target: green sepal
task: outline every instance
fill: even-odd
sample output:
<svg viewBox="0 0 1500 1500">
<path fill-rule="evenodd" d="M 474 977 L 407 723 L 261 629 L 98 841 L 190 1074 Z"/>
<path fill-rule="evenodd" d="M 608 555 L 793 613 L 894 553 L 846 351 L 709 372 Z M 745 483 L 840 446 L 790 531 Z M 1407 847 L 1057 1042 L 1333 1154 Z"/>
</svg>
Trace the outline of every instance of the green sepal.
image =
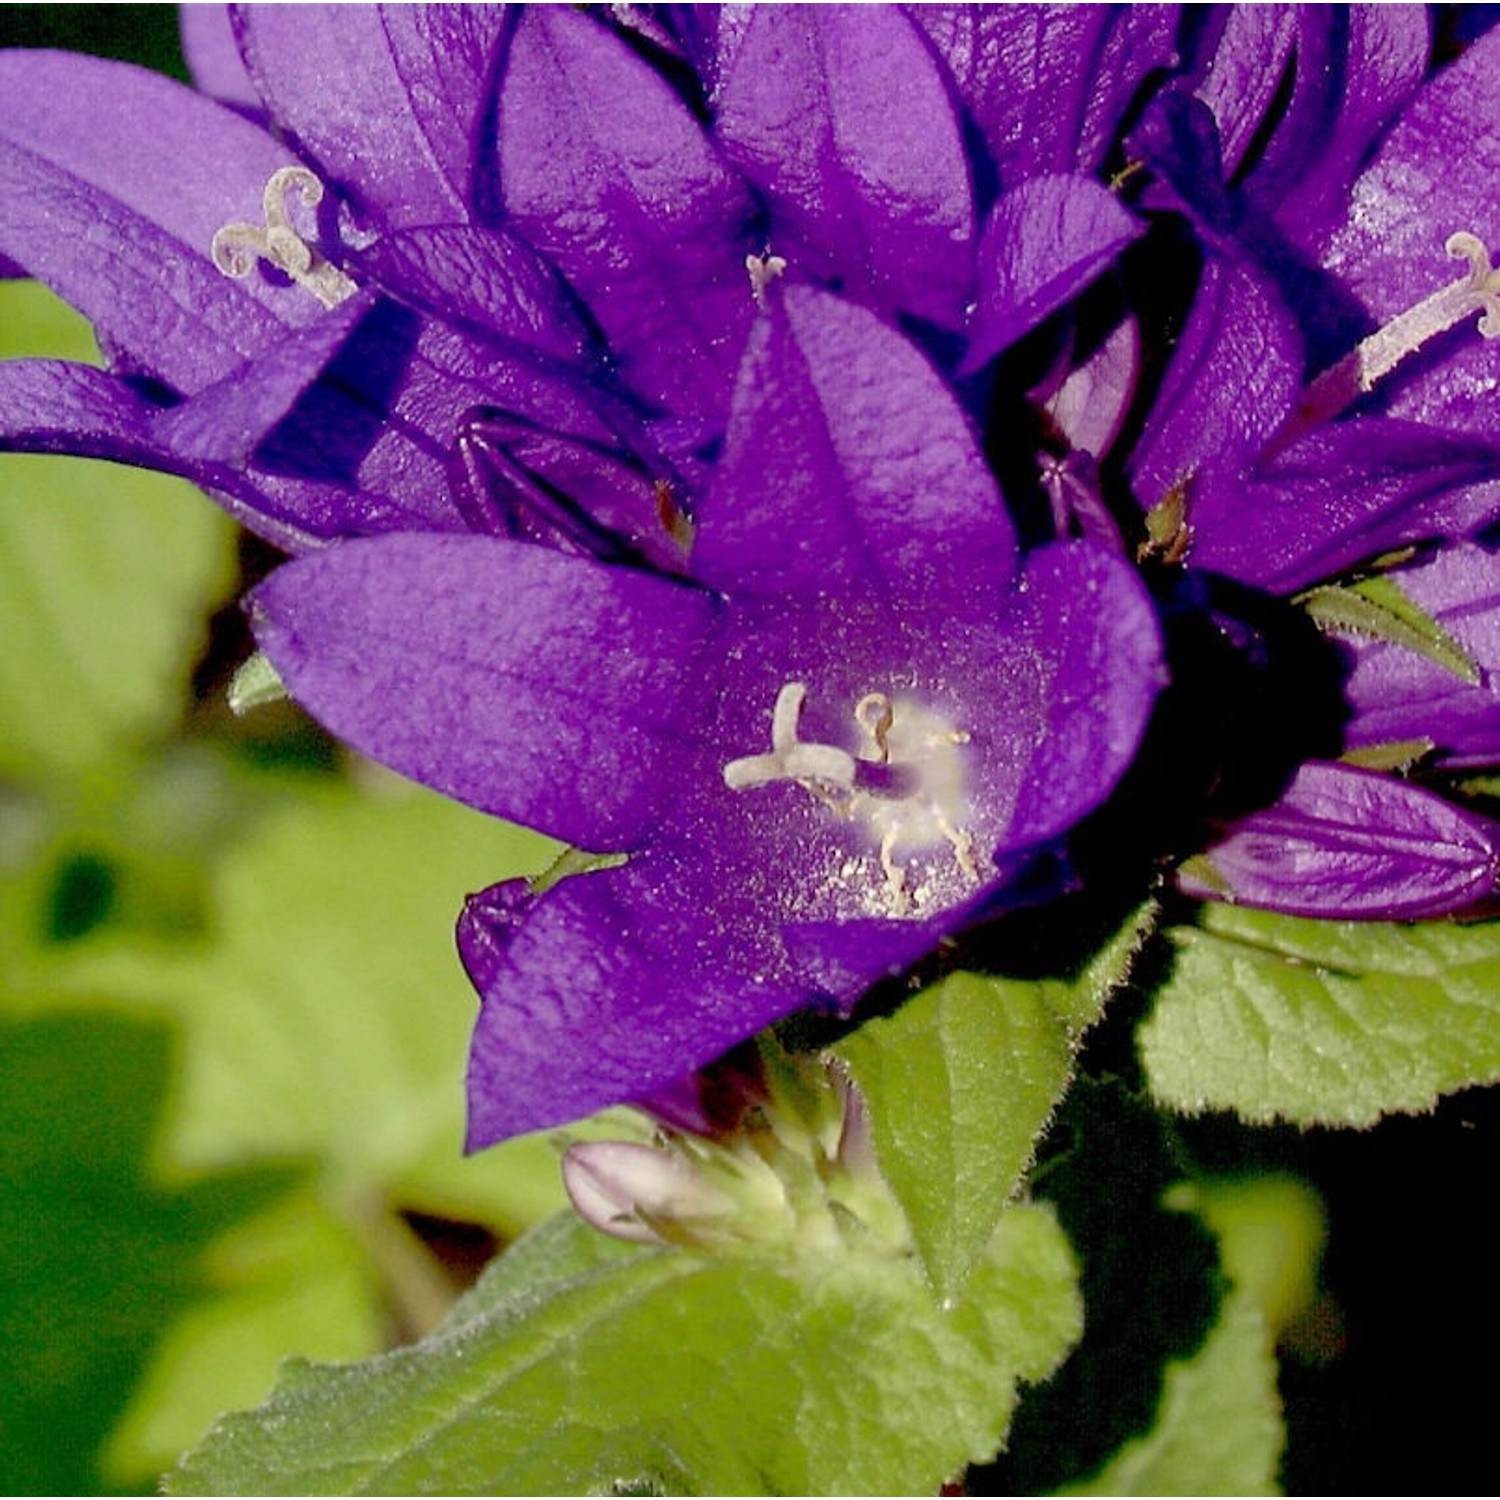
<svg viewBox="0 0 1500 1500">
<path fill-rule="evenodd" d="M 1463 645 L 1403 592 L 1395 580 L 1387 575 L 1376 575 L 1348 584 L 1319 586 L 1298 596 L 1298 601 L 1316 625 L 1327 633 L 1344 633 L 1386 641 L 1422 655 L 1468 684 L 1478 684 L 1481 670 Z"/>
</svg>

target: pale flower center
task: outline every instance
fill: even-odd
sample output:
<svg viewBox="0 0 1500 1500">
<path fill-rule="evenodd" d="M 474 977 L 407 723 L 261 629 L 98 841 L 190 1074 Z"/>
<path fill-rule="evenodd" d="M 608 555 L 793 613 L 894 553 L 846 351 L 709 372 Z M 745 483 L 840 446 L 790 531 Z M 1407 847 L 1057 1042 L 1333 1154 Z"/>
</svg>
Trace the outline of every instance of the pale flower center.
<svg viewBox="0 0 1500 1500">
<path fill-rule="evenodd" d="M 782 782 L 797 784 L 837 816 L 862 824 L 877 845 L 884 882 L 880 905 L 888 915 L 908 915 L 915 898 L 900 856 L 946 845 L 966 884 L 980 883 L 971 837 L 963 826 L 967 818 L 964 755 L 969 736 L 917 701 L 870 691 L 857 702 L 852 715 L 866 742 L 856 756 L 839 747 L 799 739 L 800 714 L 809 689 L 802 682 L 788 682 L 781 687 L 773 709 L 770 752 L 729 760 L 722 772 L 726 786 L 739 792 Z"/>
<path fill-rule="evenodd" d="M 337 306 L 357 290 L 356 284 L 305 240 L 292 223 L 287 199 L 293 189 L 310 209 L 320 203 L 325 191 L 317 176 L 302 166 L 288 166 L 275 171 L 266 183 L 263 196 L 264 226 L 241 222 L 225 225 L 216 232 L 210 245 L 213 262 L 224 275 L 239 279 L 250 276 L 260 260 L 276 267 L 328 308 Z"/>
</svg>

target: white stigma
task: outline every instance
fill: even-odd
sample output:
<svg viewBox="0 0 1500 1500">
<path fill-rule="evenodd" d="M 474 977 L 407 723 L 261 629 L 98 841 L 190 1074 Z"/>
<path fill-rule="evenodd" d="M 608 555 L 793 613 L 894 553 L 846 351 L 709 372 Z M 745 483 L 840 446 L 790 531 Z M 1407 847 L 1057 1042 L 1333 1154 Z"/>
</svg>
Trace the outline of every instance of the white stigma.
<svg viewBox="0 0 1500 1500">
<path fill-rule="evenodd" d="M 963 827 L 967 815 L 962 748 L 970 737 L 915 701 L 875 692 L 865 694 L 854 707 L 853 718 L 867 743 L 857 756 L 839 747 L 799 739 L 800 715 L 809 689 L 801 682 L 785 683 L 773 707 L 770 752 L 730 760 L 721 770 L 727 787 L 738 792 L 788 781 L 802 788 L 833 813 L 864 826 L 877 848 L 883 881 L 874 903 L 887 915 L 906 915 L 928 895 L 930 882 L 914 892 L 898 856 L 904 849 L 915 853 L 947 845 L 965 888 L 980 882 L 971 839 Z M 858 861 L 845 868 L 851 879 L 857 874 Z"/>
<path fill-rule="evenodd" d="M 248 277 L 262 260 L 283 272 L 328 308 L 335 307 L 357 291 L 356 284 L 304 239 L 292 224 L 287 202 L 289 191 L 296 190 L 309 208 L 317 206 L 325 192 L 315 173 L 302 166 L 287 166 L 275 171 L 266 183 L 263 196 L 264 226 L 241 222 L 225 225 L 216 232 L 211 243 L 211 258 L 222 274 L 236 279 Z"/>
<path fill-rule="evenodd" d="M 1485 340 L 1500 337 L 1500 271 L 1494 270 L 1485 244 L 1472 233 L 1458 231 L 1445 242 L 1448 255 L 1469 261 L 1468 273 L 1403 312 L 1362 341 L 1348 356 L 1316 378 L 1309 386 L 1283 440 L 1300 435 L 1333 418 L 1369 392 L 1404 359 L 1477 312 L 1481 315 L 1476 329 Z"/>
<path fill-rule="evenodd" d="M 751 254 L 746 256 L 745 265 L 750 281 L 752 295 L 757 306 L 763 312 L 767 310 L 766 290 L 770 284 L 784 274 L 787 268 L 787 262 L 784 258 L 771 254 L 768 250 L 762 255 Z"/>
</svg>

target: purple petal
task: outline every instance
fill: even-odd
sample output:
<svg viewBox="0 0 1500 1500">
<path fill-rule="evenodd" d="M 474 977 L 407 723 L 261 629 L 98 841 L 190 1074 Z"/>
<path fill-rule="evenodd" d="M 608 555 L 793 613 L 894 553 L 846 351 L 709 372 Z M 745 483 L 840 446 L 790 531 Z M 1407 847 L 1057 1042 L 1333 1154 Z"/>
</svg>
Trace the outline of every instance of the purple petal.
<svg viewBox="0 0 1500 1500">
<path fill-rule="evenodd" d="M 1298 35 L 1298 16 L 1293 7 L 1274 5 L 1233 5 L 1222 8 L 1223 28 L 1193 92 L 1210 108 L 1218 124 L 1225 178 L 1234 176 L 1268 115 L 1294 53 Z"/>
<path fill-rule="evenodd" d="M 432 6 L 244 5 L 231 8 L 244 60 L 272 114 L 297 149 L 357 208 L 391 228 L 433 223 L 464 222 L 468 217 L 475 148 L 503 23 L 503 6 Z"/>
<path fill-rule="evenodd" d="M 1188 523 L 1193 527 L 1192 564 L 1277 592 L 1290 592 L 1398 547 L 1435 536 L 1471 534 L 1500 515 L 1500 447 L 1476 438 L 1382 418 L 1357 418 L 1319 429 L 1266 463 L 1248 470 L 1206 468 L 1189 492 Z"/>
<path fill-rule="evenodd" d="M 1478 681 L 1467 681 L 1446 667 L 1412 650 L 1387 641 L 1356 638 L 1347 643 L 1354 662 L 1345 694 L 1355 714 L 1346 731 L 1349 744 L 1359 746 L 1426 739 L 1433 742 L 1437 761 L 1449 767 L 1480 766 L 1500 762 L 1500 562 L 1493 552 L 1472 545 L 1449 545 L 1428 560 L 1390 575 L 1393 581 L 1466 652 L 1479 671 Z"/>
<path fill-rule="evenodd" d="M 1251 464 L 1294 407 L 1302 385 L 1302 354 L 1295 324 L 1268 280 L 1246 260 L 1214 254 L 1206 260 L 1189 319 L 1174 351 L 1147 430 L 1129 463 L 1136 494 L 1146 507 L 1158 503 L 1171 488 L 1187 483 L 1191 508 L 1193 477 L 1209 467 L 1230 474 Z"/>
<path fill-rule="evenodd" d="M 1041 549 L 1030 557 L 1008 630 L 1013 643 L 1008 652 L 1027 664 L 1026 677 L 1036 681 L 1041 711 L 1039 723 L 1024 712 L 987 726 L 991 735 L 1012 740 L 1018 759 L 1014 810 L 1004 847 L 1013 851 L 1056 837 L 1103 803 L 1135 756 L 1158 690 L 1166 683 L 1157 613 L 1133 568 L 1114 554 L 1088 543 L 1060 543 Z"/>
<path fill-rule="evenodd" d="M 256 456 L 264 468 L 387 497 L 406 511 L 449 529 L 459 524 L 459 513 L 448 488 L 448 464 L 465 422 L 478 410 L 494 409 L 581 440 L 612 446 L 616 435 L 593 408 L 594 394 L 580 382 L 542 368 L 533 360 L 478 341 L 408 309 L 383 301 L 370 311 L 327 368 L 326 377 L 310 388 Z"/>
<path fill-rule="evenodd" d="M 257 639 L 295 698 L 342 739 L 402 773 L 479 808 L 590 849 L 609 850 L 634 846 L 650 829 L 675 786 L 663 768 L 680 758 L 695 699 L 707 689 L 687 664 L 714 621 L 712 601 L 685 587 L 519 543 L 480 537 L 404 535 L 351 542 L 284 565 L 253 593 L 249 604 Z"/>
<path fill-rule="evenodd" d="M 944 383 L 914 346 L 865 310 L 808 287 L 789 287 L 769 316 L 759 319 L 745 358 L 716 486 L 700 511 L 693 575 L 726 592 L 813 597 L 873 588 L 896 600 L 942 600 L 945 611 L 968 594 L 976 608 L 1000 596 L 1018 561 L 1014 534 L 995 484 L 965 418 Z"/>
<path fill-rule="evenodd" d="M 1332 212 L 1341 215 L 1347 208 L 1349 188 L 1377 140 L 1424 79 L 1431 56 L 1430 18 L 1424 6 L 1366 5 L 1338 13 L 1331 8 L 1307 7 L 1297 12 L 1300 35 L 1295 89 L 1285 114 L 1247 188 L 1256 201 L 1270 211 L 1289 240 L 1304 251 L 1313 251 Z M 1258 14 L 1276 7 L 1252 7 Z"/>
<path fill-rule="evenodd" d="M 1493 128 L 1500 111 L 1500 33 L 1491 31 L 1417 93 L 1371 163 L 1355 183 L 1349 218 L 1324 249 L 1323 262 L 1363 302 L 1375 323 L 1383 323 L 1459 276 L 1454 263 L 1445 253 L 1445 240 L 1458 230 L 1473 233 L 1493 249 L 1500 249 L 1500 133 Z M 1493 430 L 1500 391 L 1500 360 L 1494 344 L 1476 337 L 1472 323 L 1448 336 L 1433 353 L 1408 360 L 1381 388 L 1391 415 L 1484 433 Z"/>
<path fill-rule="evenodd" d="M 277 286 L 263 276 L 231 281 L 215 268 L 209 253 L 215 231 L 234 221 L 261 222 L 264 184 L 288 160 L 286 151 L 242 117 L 156 74 L 100 59 L 30 51 L 0 54 L 0 231 L 0 251 L 17 260 L 91 319 L 105 347 L 129 352 L 133 365 L 188 393 L 221 377 L 280 337 L 284 326 L 310 323 L 325 310 L 295 285 Z"/>
<path fill-rule="evenodd" d="M 747 228 L 753 209 L 749 196 L 672 89 L 611 32 L 567 7 L 538 7 L 521 14 L 507 56 L 493 131 L 497 155 L 481 167 L 514 227 L 558 266 L 590 308 L 620 359 L 623 376 L 643 398 L 699 426 L 703 438 L 720 430 L 733 376 L 755 308 L 744 259 L 753 247 Z"/>
<path fill-rule="evenodd" d="M 686 1070 L 702 1067 L 743 1039 L 814 998 L 767 946 L 764 928 L 736 928 L 741 903 L 691 900 L 678 872 L 663 874 L 648 853 L 619 868 L 574 877 L 549 891 L 517 928 L 505 927 L 490 941 L 501 961 L 486 968 L 483 1004 L 472 1047 L 469 1073 L 470 1151 L 512 1135 L 574 1120 L 623 1099 L 638 1099 L 672 1087 Z M 466 924 L 484 921 L 466 913 Z"/>
<path fill-rule="evenodd" d="M 15 451 L 66 453 L 104 459 L 179 475 L 211 491 L 220 504 L 246 526 L 288 552 L 301 552 L 315 545 L 319 537 L 412 524 L 409 516 L 395 515 L 373 498 L 322 485 L 285 479 L 248 469 L 230 454 L 214 454 L 211 442 L 194 440 L 191 453 L 172 441 L 170 423 L 187 420 L 184 407 L 160 408 L 143 401 L 131 388 L 103 371 L 60 361 L 0 361 L 0 447 Z M 231 417 L 225 436 L 232 446 L 236 420 Z M 204 399 L 216 400 L 212 387 Z"/>
<path fill-rule="evenodd" d="M 452 471 L 455 499 L 471 529 L 535 542 L 603 561 L 643 565 L 660 573 L 685 573 L 687 546 L 680 529 L 674 533 L 670 485 L 653 478 L 619 449 L 573 439 L 497 412 L 478 412 L 460 429 Z"/>
<path fill-rule="evenodd" d="M 981 131 L 1006 187 L 1045 172 L 1095 172 L 1101 167 L 1113 144 L 1121 121 L 1148 73 L 1176 65 L 1175 42 L 1179 7 L 1170 5 L 1107 6 L 1042 4 L 1022 6 L 922 5 L 909 7 L 911 18 L 926 32 L 953 75 L 964 104 Z"/>
<path fill-rule="evenodd" d="M 980 291 L 964 368 L 976 370 L 1073 298 L 1144 230 L 1111 192 L 1089 179 L 1051 175 L 1032 180 L 1002 197 L 985 228 L 979 249 Z"/>
<path fill-rule="evenodd" d="M 345 255 L 344 268 L 385 288 L 402 301 L 487 339 L 498 339 L 551 359 L 577 364 L 583 358 L 589 337 L 566 289 L 557 274 L 532 249 L 504 231 L 443 224 L 396 232 Z"/>
<path fill-rule="evenodd" d="M 957 328 L 972 297 L 974 224 L 968 167 L 952 103 L 933 57 L 906 17 L 890 6 L 755 7 L 719 51 L 714 95 L 715 131 L 727 154 L 766 198 L 770 212 L 768 244 L 798 275 L 838 286 L 845 295 L 882 311 L 908 313 Z"/>
<path fill-rule="evenodd" d="M 1224 899 L 1304 917 L 1412 919 L 1457 913 L 1488 895 L 1496 881 L 1497 827 L 1420 788 L 1377 773 L 1335 763 L 1308 762 L 1276 805 L 1239 821 L 1220 844 L 1179 872 L 1178 885 L 1189 894 L 1206 899 Z"/>
<path fill-rule="evenodd" d="M 1056 388 L 1043 393 L 1045 410 L 1071 448 L 1099 459 L 1108 454 L 1123 425 L 1137 386 L 1142 359 L 1140 326 L 1134 317 L 1127 316 L 1109 336 L 1074 369 L 1068 370 Z"/>
<path fill-rule="evenodd" d="M 236 107 L 253 118 L 263 114 L 263 103 L 242 61 L 233 31 L 229 5 L 197 3 L 179 6 L 179 22 L 183 52 L 197 90 L 225 104 Z"/>
</svg>

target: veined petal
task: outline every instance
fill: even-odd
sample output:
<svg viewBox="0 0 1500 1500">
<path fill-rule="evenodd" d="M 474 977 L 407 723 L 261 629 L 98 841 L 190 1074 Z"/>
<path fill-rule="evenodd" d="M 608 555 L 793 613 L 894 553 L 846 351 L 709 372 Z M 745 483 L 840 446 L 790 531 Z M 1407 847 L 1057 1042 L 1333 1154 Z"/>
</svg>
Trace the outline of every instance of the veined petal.
<svg viewBox="0 0 1500 1500">
<path fill-rule="evenodd" d="M 986 599 L 998 604 L 1018 562 L 1014 533 L 988 466 L 955 399 L 918 349 L 866 310 L 809 287 L 787 287 L 779 306 L 759 322 L 745 357 L 716 486 L 700 511 L 693 575 L 726 592 L 814 597 L 873 589 L 896 601 L 943 601 L 937 609 L 984 608 Z"/>
<path fill-rule="evenodd" d="M 107 351 L 126 351 L 133 365 L 188 394 L 223 376 L 280 337 L 285 327 L 314 321 L 325 309 L 304 291 L 257 275 L 233 281 L 216 269 L 209 252 L 216 230 L 231 222 L 258 220 L 267 179 L 289 159 L 286 150 L 241 116 L 163 77 L 119 63 L 59 53 L 16 51 L 0 54 L 0 240 L 0 252 L 18 261 L 91 319 Z"/>
<path fill-rule="evenodd" d="M 892 315 L 901 311 L 957 328 L 972 297 L 975 226 L 969 172 L 954 106 L 930 51 L 901 11 L 887 6 L 821 5 L 753 8 L 719 50 L 713 96 L 716 138 L 769 203 L 768 247 L 792 266 L 797 277 L 834 285 L 851 298 Z"/>
<path fill-rule="evenodd" d="M 1005 188 L 1045 172 L 1097 171 L 1113 146 L 1120 123 L 1148 73 L 1176 64 L 1175 40 L 1180 6 L 1159 4 L 1122 6 L 1047 4 L 1008 6 L 922 4 L 909 7 L 911 18 L 924 29 L 951 70 L 964 103 L 984 137 Z"/>
<path fill-rule="evenodd" d="M 1123 249 L 1143 232 L 1143 227 L 1108 189 L 1086 178 L 1055 175 L 1034 179 L 1001 198 L 986 225 L 979 249 L 980 291 L 964 368 L 977 369 L 1070 300 L 1106 268 Z"/>
<path fill-rule="evenodd" d="M 179 25 L 183 52 L 194 84 L 200 92 L 256 118 L 264 116 L 264 105 L 244 65 L 235 38 L 228 4 L 201 3 L 180 6 Z"/>
<path fill-rule="evenodd" d="M 360 210 L 392 228 L 431 223 L 465 222 L 469 215 L 474 156 L 503 21 L 502 6 L 250 5 L 232 6 L 235 27 L 247 66 L 271 113 L 303 155 Z"/>
<path fill-rule="evenodd" d="M 531 248 L 503 230 L 446 223 L 393 232 L 346 256 L 346 267 L 423 311 L 482 337 L 517 345 L 543 357 L 575 363 L 582 361 L 590 338 L 562 280 Z"/>
<path fill-rule="evenodd" d="M 738 926 L 727 915 L 740 915 L 740 902 L 712 900 L 657 870 L 650 852 L 624 866 L 577 876 L 549 890 L 519 922 L 510 899 L 497 905 L 486 892 L 471 903 L 460 923 L 460 949 L 481 958 L 471 972 L 481 984 L 483 1003 L 470 1055 L 468 1148 L 473 1151 L 511 1135 L 571 1121 L 625 1099 L 646 1099 L 817 996 L 793 975 L 763 928 Z"/>
<path fill-rule="evenodd" d="M 521 14 L 509 45 L 492 131 L 494 146 L 481 164 L 484 182 L 513 227 L 555 263 L 586 302 L 620 360 L 623 377 L 643 399 L 691 423 L 702 440 L 721 431 L 731 383 L 755 309 L 744 258 L 755 246 L 747 229 L 754 211 L 748 191 L 668 85 L 614 34 L 569 7 L 538 7 Z"/>
<path fill-rule="evenodd" d="M 1191 517 L 1193 476 L 1210 467 L 1229 473 L 1250 466 L 1293 409 L 1302 386 L 1302 351 L 1295 323 L 1269 281 L 1245 259 L 1218 254 L 1208 256 L 1187 323 L 1173 353 L 1148 426 L 1128 465 L 1137 496 L 1148 507 L 1160 501 L 1173 487 L 1186 485 Z"/>
<path fill-rule="evenodd" d="M 354 531 L 396 529 L 413 521 L 371 496 L 254 471 L 230 453 L 214 453 L 211 440 L 215 424 L 207 423 L 183 446 L 174 441 L 171 423 L 189 420 L 183 407 L 160 408 L 146 401 L 122 381 L 96 368 L 57 361 L 0 361 L 0 449 L 28 452 L 57 452 L 104 459 L 179 475 L 205 488 L 244 525 L 288 552 L 301 552 L 317 544 L 318 538 Z M 233 422 L 218 434 L 234 447 Z M 204 399 L 216 399 L 212 387 Z"/>
<path fill-rule="evenodd" d="M 407 535 L 360 540 L 310 555 L 278 569 L 250 598 L 256 638 L 296 700 L 340 737 L 394 769 L 471 805 L 590 849 L 634 848 L 678 791 L 674 768 L 690 750 L 706 686 L 690 664 L 717 615 L 713 600 L 689 588 L 520 543 L 482 537 Z"/>
<path fill-rule="evenodd" d="M 1493 127 L 1500 110 L 1500 31 L 1486 34 L 1418 91 L 1364 172 L 1356 179 L 1347 218 L 1322 248 L 1322 263 L 1364 303 L 1374 323 L 1383 323 L 1414 304 L 1413 288 L 1437 289 L 1454 274 L 1444 243 L 1456 230 L 1471 233 L 1492 249 L 1500 249 L 1500 134 Z M 1408 360 L 1381 388 L 1391 415 L 1482 433 L 1493 430 L 1500 391 L 1500 353 L 1469 329 Z"/>
<path fill-rule="evenodd" d="M 1500 444 L 1467 435 L 1386 418 L 1370 417 L 1341 421 L 1314 432 L 1265 463 L 1242 472 L 1209 466 L 1188 491 L 1188 521 L 1194 534 L 1189 558 L 1193 564 L 1278 593 L 1291 592 L 1401 546 L 1434 537 L 1470 535 L 1500 515 Z"/>
<path fill-rule="evenodd" d="M 1463 811 L 1423 789 L 1377 773 L 1335 763 L 1307 762 L 1277 803 L 1236 823 L 1225 839 L 1179 871 L 1178 884 L 1190 894 L 1311 917 L 1401 919 L 1439 916 L 1460 911 L 1489 895 L 1496 881 L 1500 826 Z"/>
</svg>

